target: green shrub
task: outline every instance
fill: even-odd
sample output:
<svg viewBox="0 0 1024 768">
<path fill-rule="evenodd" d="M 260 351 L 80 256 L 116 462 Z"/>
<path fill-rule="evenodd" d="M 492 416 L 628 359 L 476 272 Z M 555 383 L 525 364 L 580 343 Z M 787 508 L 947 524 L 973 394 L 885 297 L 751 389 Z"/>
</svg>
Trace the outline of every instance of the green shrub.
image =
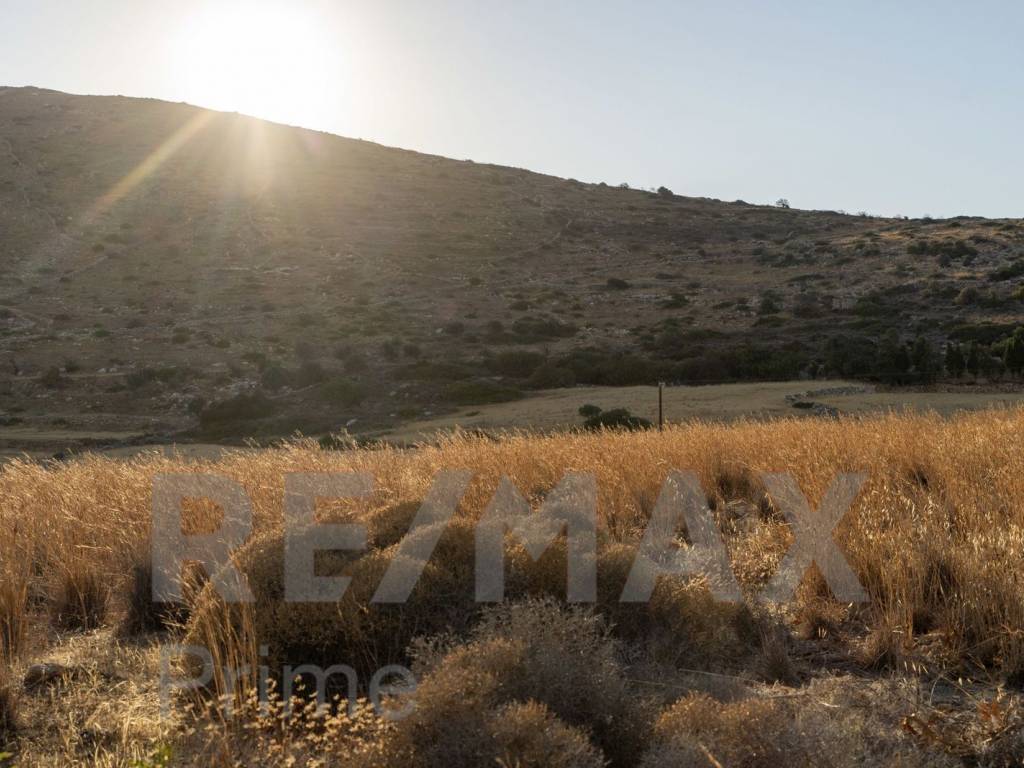
<svg viewBox="0 0 1024 768">
<path fill-rule="evenodd" d="M 529 350 L 508 350 L 500 353 L 492 358 L 488 358 L 485 362 L 489 370 L 499 375 L 518 378 L 525 378 L 529 376 L 547 361 L 545 355 L 541 353 Z"/>
<path fill-rule="evenodd" d="M 274 414 L 277 410 L 277 404 L 260 392 L 256 392 L 249 394 L 243 393 L 208 405 L 202 409 L 199 415 L 200 426 L 204 429 L 227 426 L 265 418 Z"/>
<path fill-rule="evenodd" d="M 631 415 L 628 409 L 619 408 L 606 411 L 598 409 L 597 413 L 585 418 L 584 428 L 589 430 L 614 429 L 634 430 L 649 429 L 652 425 L 649 420 Z"/>
<path fill-rule="evenodd" d="M 623 279 L 614 277 L 609 277 L 606 282 L 606 287 L 613 290 L 624 290 L 630 288 L 630 283 Z"/>
<path fill-rule="evenodd" d="M 577 327 L 569 323 L 564 323 L 556 319 L 547 317 L 525 317 L 515 320 L 512 326 L 512 331 L 521 343 L 527 343 L 543 341 L 551 339 L 573 337 L 578 331 Z"/>
<path fill-rule="evenodd" d="M 575 375 L 572 370 L 566 367 L 562 367 L 550 362 L 546 362 L 539 366 L 526 381 L 526 386 L 532 389 L 553 389 L 571 387 L 576 383 Z"/>
<path fill-rule="evenodd" d="M 577 384 L 586 384 L 610 386 L 625 386 L 643 384 L 648 384 L 658 379 L 659 367 L 650 360 L 628 352 L 606 352 L 592 348 L 574 350 L 558 361 L 558 366 L 573 370 Z"/>
<path fill-rule="evenodd" d="M 1003 281 L 1015 278 L 1024 275 L 1024 259 L 1018 259 L 1010 264 L 993 271 L 989 275 L 989 280 L 994 281 Z"/>
<path fill-rule="evenodd" d="M 321 385 L 318 392 L 321 399 L 333 405 L 349 407 L 359 404 L 364 400 L 366 395 L 364 387 L 357 382 L 347 379 L 334 379 Z"/>
<path fill-rule="evenodd" d="M 660 304 L 663 309 L 680 309 L 690 305 L 690 300 L 684 294 L 677 292 L 672 292 L 669 297 Z"/>
<path fill-rule="evenodd" d="M 460 362 L 452 362 L 428 360 L 420 360 L 398 369 L 397 374 L 402 379 L 412 379 L 424 381 L 459 381 L 471 378 L 474 374 L 474 369 Z"/>
<path fill-rule="evenodd" d="M 185 377 L 186 373 L 185 369 L 172 366 L 156 367 L 146 367 L 130 372 L 126 377 L 126 383 L 130 389 L 137 389 L 149 383 L 155 382 L 168 383 L 176 381 Z"/>
<path fill-rule="evenodd" d="M 963 258 L 977 256 L 978 250 L 963 240 L 944 240 L 938 242 L 926 239 L 912 241 L 908 246 L 906 251 L 911 255 L 931 255 L 950 258 Z"/>
<path fill-rule="evenodd" d="M 463 382 L 455 382 L 444 388 L 442 395 L 443 399 L 449 402 L 460 405 L 476 405 L 512 401 L 522 398 L 522 392 L 516 388 L 481 379 Z"/>
</svg>

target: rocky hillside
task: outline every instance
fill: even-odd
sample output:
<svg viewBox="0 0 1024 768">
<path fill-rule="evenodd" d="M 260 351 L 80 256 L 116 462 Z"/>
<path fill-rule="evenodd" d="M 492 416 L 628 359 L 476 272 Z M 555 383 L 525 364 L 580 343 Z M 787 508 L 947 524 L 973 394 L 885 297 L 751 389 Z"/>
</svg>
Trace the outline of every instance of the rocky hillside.
<svg viewBox="0 0 1024 768">
<path fill-rule="evenodd" d="M 897 220 L 694 198 L 555 178 L 523 170 L 441 158 L 178 104 L 116 97 L 83 97 L 31 88 L 0 88 L 0 422 L 10 429 L 71 429 L 235 435 L 373 429 L 454 406 L 517 397 L 523 390 L 591 383 L 703 382 L 832 374 L 916 382 L 936 374 L 947 339 L 965 342 L 979 373 L 995 373 L 1006 338 L 1024 318 L 1024 225 L 1017 220 Z"/>
</svg>

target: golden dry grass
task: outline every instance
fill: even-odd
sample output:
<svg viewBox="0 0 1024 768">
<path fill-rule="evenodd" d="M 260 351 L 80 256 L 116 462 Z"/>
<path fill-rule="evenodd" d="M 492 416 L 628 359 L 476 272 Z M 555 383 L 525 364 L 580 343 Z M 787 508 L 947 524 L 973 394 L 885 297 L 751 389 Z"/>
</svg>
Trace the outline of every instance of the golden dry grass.
<svg viewBox="0 0 1024 768">
<path fill-rule="evenodd" d="M 1017 450 L 1024 433 L 1024 409 L 963 415 L 949 421 L 934 415 L 892 415 L 862 419 L 686 424 L 663 432 L 505 436 L 500 441 L 459 436 L 413 450 L 323 451 L 302 440 L 279 450 L 230 454 L 216 461 L 183 462 L 157 454 L 120 461 L 91 457 L 67 464 L 9 463 L 0 474 L 0 569 L 0 645 L 5 673 L 68 648 L 63 604 L 97 606 L 96 585 L 102 585 L 106 614 L 84 611 L 81 625 L 118 623 L 129 604 L 149 526 L 152 476 L 164 472 L 215 472 L 238 480 L 252 498 L 256 538 L 238 562 L 263 564 L 249 573 L 272 573 L 282 525 L 283 477 L 288 472 L 371 471 L 377 483 L 364 500 L 324 508 L 323 520 L 355 518 L 369 521 L 372 549 L 341 564 L 355 573 L 351 594 L 338 607 L 293 606 L 286 621 L 269 622 L 260 605 L 243 617 L 205 592 L 192 596 L 190 634 L 237 660 L 250 660 L 256 641 L 269 641 L 285 657 L 291 646 L 285 629 L 299 621 L 324 637 L 320 652 L 359 652 L 367 664 L 410 659 L 407 640 L 454 626 L 452 650 L 425 667 L 433 688 L 468 695 L 487 669 L 459 667 L 469 641 L 505 660 L 496 684 L 534 693 L 490 698 L 480 726 L 489 732 L 486 750 L 519 748 L 532 755 L 547 742 L 526 740 L 495 712 L 515 712 L 526 733 L 538 723 L 582 765 L 593 764 L 594 748 L 611 757 L 604 713 L 566 714 L 552 700 L 524 707 L 539 696 L 516 664 L 530 646 L 511 637 L 471 637 L 477 614 L 436 615 L 452 605 L 429 590 L 455 588 L 472 575 L 469 531 L 505 475 L 536 505 L 571 470 L 596 475 L 602 547 L 599 568 L 613 573 L 600 583 L 613 593 L 670 468 L 697 471 L 724 535 L 739 583 L 750 592 L 768 580 L 792 538 L 759 482 L 760 472 L 790 472 L 814 507 L 837 472 L 867 472 L 868 480 L 837 535 L 871 598 L 864 609 L 838 605 L 813 578 L 807 580 L 795 605 L 775 612 L 754 606 L 744 617 L 711 602 L 701 584 L 668 583 L 639 614 L 601 596 L 595 621 L 611 622 L 618 670 L 609 678 L 629 680 L 637 702 L 648 699 L 645 679 L 655 686 L 658 707 L 694 690 L 693 674 L 727 675 L 749 693 L 766 682 L 804 683 L 827 672 L 867 679 L 883 670 L 932 687 L 955 679 L 973 681 L 960 718 L 929 719 L 927 729 L 897 719 L 884 725 L 903 764 L 929 764 L 934 750 L 977 758 L 1007 750 L 1019 727 L 1012 690 L 1024 680 L 1024 461 Z M 369 594 L 437 471 L 463 468 L 475 473 L 439 553 L 425 572 L 425 586 L 404 609 L 369 607 Z M 257 744 L 292 743 L 271 730 L 241 735 L 215 724 L 199 731 L 141 722 L 88 757 L 110 765 L 126 764 L 171 738 L 179 757 L 202 754 L 215 762 Z M 86 747 L 45 719 L 46 708 L 25 691 L 30 716 L 15 744 L 27 764 L 81 760 Z M 742 755 L 746 742 L 729 734 L 747 709 L 709 708 L 712 725 L 695 718 L 691 699 L 664 714 L 707 736 L 702 749 Z M 556 549 L 535 565 L 510 557 L 510 582 L 522 597 L 556 597 L 565 566 Z M 409 754 L 418 744 L 399 723 L 396 736 L 373 735 L 407 749 L 401 758 L 347 737 L 348 750 L 367 755 L 365 764 L 431 764 Z M 705 754 L 700 748 L 665 740 L 652 718 L 645 727 L 664 754 Z M 201 504 L 189 508 L 189 524 L 199 529 L 217 519 L 215 507 Z M 153 690 L 135 682 L 139 712 L 151 713 Z M 86 697 L 94 707 L 119 694 L 96 685 Z M 144 645 L 134 671 L 152 666 L 153 646 Z M 909 718 L 928 703 L 909 701 L 901 718 Z M 777 708 L 749 708 L 774 724 Z M 103 630 L 70 636 L 112 640 Z M 798 742 L 792 759 L 802 759 L 808 743 Z M 648 711 L 639 704 L 618 719 Z M 648 765 L 666 764 L 652 750 Z"/>
</svg>

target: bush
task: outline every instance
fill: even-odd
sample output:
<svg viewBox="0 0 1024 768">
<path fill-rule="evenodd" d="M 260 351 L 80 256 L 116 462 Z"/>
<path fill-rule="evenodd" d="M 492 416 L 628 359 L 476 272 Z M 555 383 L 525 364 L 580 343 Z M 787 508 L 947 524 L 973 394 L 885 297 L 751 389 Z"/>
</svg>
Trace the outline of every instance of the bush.
<svg viewBox="0 0 1024 768">
<path fill-rule="evenodd" d="M 52 600 L 50 604 L 51 617 L 55 626 L 64 630 L 91 630 L 100 627 L 106 614 L 109 593 L 107 582 L 96 568 L 77 559 L 61 563 L 59 572 L 55 577 Z"/>
<path fill-rule="evenodd" d="M 23 649 L 27 635 L 28 623 L 28 576 L 24 569 L 15 566 L 5 568 L 0 565 L 0 675 L 6 665 L 13 661 Z"/>
<path fill-rule="evenodd" d="M 527 768 L 603 768 L 606 764 L 603 754 L 591 744 L 586 732 L 568 725 L 554 714 L 546 705 L 535 701 L 515 703 L 504 706 L 488 718 L 487 731 L 494 744 L 494 760 L 497 764 Z"/>
<path fill-rule="evenodd" d="M 258 391 L 251 394 L 240 394 L 230 398 L 209 404 L 200 411 L 199 418 L 201 428 L 205 429 L 228 426 L 239 423 L 265 418 L 274 414 L 277 410 L 277 404 L 262 393 Z"/>
<path fill-rule="evenodd" d="M 396 372 L 399 377 L 405 379 L 414 379 L 424 381 L 437 381 L 448 382 L 465 380 L 474 376 L 474 369 L 460 362 L 452 362 L 425 360 L 420 360 L 402 367 Z"/>
<path fill-rule="evenodd" d="M 575 375 L 571 369 L 548 362 L 541 365 L 535 370 L 526 382 L 526 386 L 532 389 L 552 389 L 570 387 L 574 386 L 576 382 Z"/>
<path fill-rule="evenodd" d="M 512 332 L 518 337 L 518 341 L 522 343 L 538 342 L 558 338 L 566 338 L 574 336 L 578 330 L 576 326 L 568 323 L 564 323 L 553 318 L 541 317 L 526 317 L 515 320 L 512 326 Z"/>
<path fill-rule="evenodd" d="M 841 377 L 857 377 L 869 375 L 874 369 L 877 352 L 875 342 L 868 338 L 857 336 L 851 337 L 843 335 L 829 337 L 825 346 L 825 367 L 828 372 Z"/>
<path fill-rule="evenodd" d="M 522 392 L 517 388 L 503 385 L 486 380 L 475 380 L 464 382 L 458 382 L 448 385 L 443 391 L 442 396 L 446 401 L 460 405 L 475 405 L 504 402 L 516 400 L 522 398 Z"/>
<path fill-rule="evenodd" d="M 317 557 L 317 571 L 320 576 L 348 575 L 352 581 L 338 603 L 298 603 L 283 601 L 284 541 L 281 532 L 262 534 L 236 554 L 235 563 L 247 579 L 256 600 L 251 604 L 228 604 L 208 585 L 196 600 L 185 643 L 209 648 L 215 661 L 233 658 L 237 663 L 251 663 L 248 656 L 259 645 L 266 645 L 266 665 L 279 671 L 285 664 L 310 663 L 326 666 L 342 660 L 356 669 L 362 681 L 386 663 L 410 664 L 409 645 L 415 637 L 443 633 L 457 639 L 465 636 L 479 619 L 484 606 L 475 600 L 475 519 L 462 515 L 420 530 L 410 536 L 427 538 L 441 536 L 408 601 L 400 605 L 376 604 L 370 602 L 417 508 L 413 505 L 397 505 L 368 515 L 369 552 L 327 551 Z M 651 658 L 667 663 L 723 665 L 749 655 L 748 609 L 742 604 L 716 603 L 705 583 L 672 578 L 660 578 L 648 603 L 619 603 L 619 598 L 637 552 L 634 546 L 609 544 L 599 533 L 597 608 L 618 636 L 643 643 Z M 506 549 L 506 599 L 512 601 L 529 597 L 566 600 L 567 546 L 562 537 L 535 562 L 520 543 L 510 540 Z M 581 647 L 595 631 L 606 635 L 603 622 L 580 612 L 571 626 L 590 625 L 589 632 L 573 632 L 564 652 L 571 656 L 586 656 Z M 510 639 L 532 618 L 515 614 L 512 618 L 490 620 L 495 634 Z M 555 657 L 520 674 L 539 673 L 535 685 L 544 688 L 544 674 L 556 674 L 565 661 Z M 552 638 L 551 632 L 568 632 L 564 626 L 522 635 Z M 414 653 L 420 666 L 430 665 L 420 649 Z M 540 698 L 557 714 L 564 717 L 564 709 Z M 572 693 L 563 702 L 569 705 L 580 697 Z M 582 694 L 589 695 L 586 681 L 580 683 Z M 428 693 L 420 701 L 432 701 Z"/>
<path fill-rule="evenodd" d="M 360 383 L 345 379 L 336 379 L 323 384 L 319 389 L 319 395 L 321 399 L 333 405 L 345 407 L 352 407 L 362 402 L 366 395 L 364 387 Z"/>
<path fill-rule="evenodd" d="M 669 297 L 660 304 L 663 309 L 680 309 L 689 305 L 691 300 L 685 295 L 678 292 L 672 292 Z"/>
<path fill-rule="evenodd" d="M 544 354 L 529 350 L 511 350 L 502 352 L 495 356 L 486 360 L 485 364 L 493 372 L 500 375 L 518 378 L 527 378 L 545 362 L 546 358 Z"/>
<path fill-rule="evenodd" d="M 623 279 L 614 277 L 609 277 L 606 282 L 606 287 L 613 290 L 624 290 L 630 288 L 630 283 Z"/>
<path fill-rule="evenodd" d="M 584 428 L 589 430 L 612 429 L 639 430 L 651 428 L 652 424 L 649 420 L 631 415 L 628 409 L 620 408 L 606 411 L 601 410 L 586 418 L 584 424 Z M 580 411 L 582 416 L 583 407 Z"/>
<path fill-rule="evenodd" d="M 1019 259 L 994 271 L 989 274 L 989 280 L 994 281 L 1003 281 L 1015 278 L 1024 275 L 1024 259 Z"/>
<path fill-rule="evenodd" d="M 980 297 L 980 293 L 977 288 L 968 285 L 961 290 L 954 301 L 955 304 L 959 306 L 968 306 L 977 303 Z"/>
<path fill-rule="evenodd" d="M 560 360 L 557 365 L 573 370 L 577 384 L 587 384 L 611 386 L 625 386 L 651 383 L 657 380 L 660 370 L 651 360 L 626 352 L 606 352 L 591 348 L 574 350 Z"/>
<path fill-rule="evenodd" d="M 193 570 L 182 585 L 186 598 L 186 603 L 176 603 L 156 602 L 153 597 L 152 559 L 148 550 L 139 554 L 132 568 L 131 580 L 124 612 L 118 632 L 123 636 L 130 637 L 156 632 L 160 632 L 183 625 L 187 622 L 189 614 L 186 605 L 190 597 L 195 598 L 201 584 L 198 570 Z"/>
<path fill-rule="evenodd" d="M 641 768 L 667 768 L 684 765 L 709 766 L 714 764 L 747 768 L 774 768 L 778 766 L 831 766 L 835 768 L 853 768 L 861 766 L 929 765 L 953 767 L 961 762 L 923 744 L 917 745 L 881 717 L 878 711 L 885 707 L 823 681 L 814 683 L 799 697 L 751 697 L 729 702 L 717 701 L 706 694 L 694 693 L 678 701 L 664 712 L 655 725 L 653 745 L 640 763 Z"/>
<path fill-rule="evenodd" d="M 530 756 L 538 748 L 551 748 L 550 764 L 572 766 L 602 765 L 605 756 L 616 766 L 633 766 L 649 731 L 652 711 L 649 703 L 632 692 L 617 657 L 617 646 L 603 620 L 583 609 L 563 609 L 549 601 L 531 601 L 490 609 L 467 643 L 452 650 L 423 678 L 417 690 L 417 705 L 413 714 L 397 724 L 395 748 L 412 752 L 423 764 L 473 768 L 494 763 L 502 757 L 501 748 L 512 746 Z M 530 723 L 556 726 L 546 733 L 525 727 Z M 603 756 L 586 741 L 586 732 L 603 751 Z"/>
<path fill-rule="evenodd" d="M 912 241 L 907 248 L 907 253 L 911 255 L 931 255 L 949 258 L 966 258 L 976 256 L 979 251 L 962 240 L 946 240 L 938 242 L 925 239 Z"/>
<path fill-rule="evenodd" d="M 578 410 L 579 415 L 585 418 L 589 418 L 597 415 L 601 413 L 602 409 L 596 405 L 590 404 L 583 404 Z"/>
<path fill-rule="evenodd" d="M 18 721 L 17 714 L 18 702 L 10 676 L 10 673 L 6 667 L 0 665 L 0 754 L 4 753 L 2 748 L 14 737 L 18 727 Z"/>
<path fill-rule="evenodd" d="M 270 391 L 277 391 L 290 384 L 292 380 L 291 372 L 279 364 L 274 363 L 265 366 L 262 371 L 260 377 L 260 382 L 261 386 Z"/>
<path fill-rule="evenodd" d="M 328 373 L 320 363 L 310 359 L 306 359 L 301 362 L 299 367 L 291 377 L 291 382 L 293 386 L 301 388 L 315 385 L 324 381 L 328 378 Z"/>
<path fill-rule="evenodd" d="M 767 292 L 761 299 L 757 311 L 759 315 L 765 315 L 777 313 L 780 309 L 776 295 Z"/>
<path fill-rule="evenodd" d="M 59 368 L 54 366 L 47 369 L 40 375 L 39 380 L 40 384 L 47 388 L 54 389 L 61 388 L 66 384 L 66 380 L 62 374 Z"/>
<path fill-rule="evenodd" d="M 130 372 L 126 378 L 126 382 L 129 388 L 136 389 L 153 382 L 169 383 L 183 378 L 186 373 L 183 369 L 171 366 L 154 368 L 146 367 Z"/>
</svg>

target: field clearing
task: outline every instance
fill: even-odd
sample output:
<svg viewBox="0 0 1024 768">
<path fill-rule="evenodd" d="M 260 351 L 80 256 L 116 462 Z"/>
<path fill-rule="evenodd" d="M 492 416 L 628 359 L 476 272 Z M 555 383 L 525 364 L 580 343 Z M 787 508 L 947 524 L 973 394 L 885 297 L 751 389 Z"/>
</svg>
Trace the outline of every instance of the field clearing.
<svg viewBox="0 0 1024 768">
<path fill-rule="evenodd" d="M 802 381 L 666 387 L 664 393 L 664 414 L 667 423 L 681 423 L 694 420 L 728 422 L 744 419 L 794 418 L 814 414 L 793 407 L 786 398 L 812 393 L 803 399 L 836 408 L 841 414 L 860 415 L 892 411 L 935 412 L 943 415 L 1024 404 L 1024 393 L 990 392 L 971 392 L 866 391 L 856 394 L 813 394 L 817 392 L 840 389 L 873 390 L 871 386 L 859 382 L 839 380 Z M 463 408 L 456 413 L 411 422 L 385 434 L 389 440 L 414 441 L 432 437 L 436 432 L 450 430 L 457 426 L 465 429 L 550 431 L 578 427 L 582 420 L 577 411 L 583 404 L 595 404 L 603 409 L 626 408 L 635 415 L 657 423 L 657 388 L 652 386 L 628 387 L 581 387 L 543 391 L 519 401 Z"/>
<path fill-rule="evenodd" d="M 0 752 L 13 752 L 23 765 L 351 765 L 363 768 L 504 765 L 580 768 L 699 766 L 1013 766 L 1024 757 L 1024 472 L 1018 446 L 1024 436 L 1024 409 L 955 415 L 909 415 L 672 426 L 660 432 L 578 433 L 493 439 L 461 435 L 413 450 L 379 447 L 346 451 L 320 450 L 314 440 L 194 462 L 155 453 L 126 458 L 88 457 L 62 464 L 9 463 L 0 472 Z M 362 680 L 386 663 L 409 664 L 420 682 L 412 716 L 388 725 L 364 709 L 323 720 L 259 712 L 250 705 L 253 680 L 243 671 L 233 687 L 217 676 L 206 693 L 236 702 L 236 719 L 224 720 L 178 696 L 170 718 L 160 719 L 156 679 L 162 643 L 201 645 L 218 662 L 253 671 L 258 665 L 350 663 Z M 153 476 L 168 472 L 215 473 L 238 483 L 251 501 L 254 534 L 232 559 L 256 594 L 252 604 L 225 603 L 209 583 L 185 577 L 185 600 L 170 613 L 151 602 L 150 532 Z M 506 600 L 486 606 L 474 600 L 475 529 L 505 477 L 536 514 L 569 472 L 591 473 L 596 483 L 598 599 L 582 606 L 566 603 L 567 544 L 557 538 L 537 561 L 512 537 L 505 542 Z M 662 575 L 647 602 L 624 603 L 619 598 L 670 469 L 694 471 L 743 600 L 719 601 L 704 576 Z M 336 603 L 298 603 L 283 601 L 285 474 L 369 471 L 376 483 L 367 497 L 317 506 L 319 523 L 359 522 L 367 526 L 368 548 L 316 559 L 318 576 L 348 575 L 352 583 Z M 763 592 L 799 535 L 763 473 L 789 472 L 814 515 L 839 472 L 865 472 L 866 478 L 832 536 L 867 594 L 866 603 L 837 602 L 818 570 L 810 567 L 789 603 L 765 603 Z M 425 531 L 405 535 L 440 470 L 471 470 L 451 520 L 427 525 L 439 538 L 407 603 L 382 606 L 371 599 L 389 563 L 406 557 Z M 210 501 L 192 500 L 182 507 L 189 531 L 217 530 L 223 511 Z M 63 664 L 59 676 L 39 684 L 36 664 Z M 672 545 L 685 550 L 693 531 L 675 530 Z"/>
</svg>

